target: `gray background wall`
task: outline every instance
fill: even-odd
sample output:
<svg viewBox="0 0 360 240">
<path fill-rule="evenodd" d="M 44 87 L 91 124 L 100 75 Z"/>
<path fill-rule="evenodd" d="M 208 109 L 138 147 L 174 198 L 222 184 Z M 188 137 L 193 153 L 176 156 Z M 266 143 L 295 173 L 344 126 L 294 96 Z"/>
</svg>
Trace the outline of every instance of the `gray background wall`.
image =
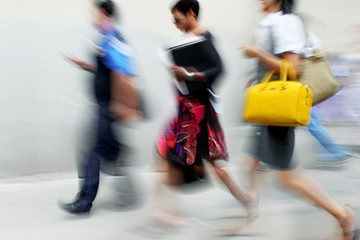
<svg viewBox="0 0 360 240">
<path fill-rule="evenodd" d="M 91 60 L 91 48 L 86 38 L 94 40 L 99 37 L 90 23 L 90 0 L 1 0 L 0 17 L 0 107 L 1 111 L 0 130 L 0 178 L 19 175 L 59 171 L 71 171 L 75 169 L 75 161 L 79 130 L 83 124 L 91 118 L 92 99 L 89 93 L 90 75 L 72 66 L 61 57 L 59 50 L 65 51 L 84 59 Z M 135 129 L 130 130 L 137 145 L 139 158 L 144 164 L 151 159 L 152 148 L 155 137 L 162 125 L 175 109 L 168 74 L 159 61 L 155 50 L 180 35 L 172 23 L 169 5 L 174 1 L 164 0 L 118 0 L 122 15 L 122 28 L 125 34 L 136 50 L 141 81 L 144 85 L 149 108 L 153 112 L 151 120 L 141 124 Z M 218 49 L 226 65 L 226 73 L 217 89 L 217 93 L 222 96 L 224 111 L 221 120 L 226 131 L 230 134 L 242 123 L 240 118 L 243 87 L 248 78 L 247 71 L 253 66 L 253 61 L 245 59 L 237 49 L 240 44 L 252 41 L 253 32 L 261 16 L 259 0 L 202 0 L 201 24 L 214 33 Z M 357 0 L 326 0 L 300 0 L 296 11 L 306 14 L 306 18 L 310 20 L 310 28 L 320 37 L 329 51 L 346 51 L 353 42 L 352 27 L 360 23 L 358 11 L 360 4 Z"/>
</svg>

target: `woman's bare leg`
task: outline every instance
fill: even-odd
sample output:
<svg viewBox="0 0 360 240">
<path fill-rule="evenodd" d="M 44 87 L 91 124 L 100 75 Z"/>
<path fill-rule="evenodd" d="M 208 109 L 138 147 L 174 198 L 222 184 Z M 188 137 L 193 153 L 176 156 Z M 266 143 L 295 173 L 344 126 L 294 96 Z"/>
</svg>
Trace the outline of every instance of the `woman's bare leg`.
<svg viewBox="0 0 360 240">
<path fill-rule="evenodd" d="M 288 171 L 289 170 L 282 171 L 278 171 L 279 180 L 281 185 L 288 189 L 293 190 L 305 196 L 311 200 L 317 205 L 325 210 L 335 217 L 338 221 L 342 229 L 344 237 L 349 234 L 354 230 L 354 215 L 353 211 L 349 208 L 340 205 L 333 200 L 325 191 L 318 182 L 306 176 L 299 169 Z"/>
<path fill-rule="evenodd" d="M 243 204 L 248 213 L 249 218 L 250 217 L 255 217 L 253 216 L 255 213 L 254 208 L 256 208 L 257 202 L 257 201 L 256 197 L 246 193 L 236 184 L 227 172 L 219 167 L 213 162 L 211 162 L 211 166 L 214 171 L 218 177 L 224 184 L 235 198 Z"/>
<path fill-rule="evenodd" d="M 184 183 L 184 179 L 182 171 L 173 164 L 167 160 L 162 158 L 156 153 L 157 169 L 159 175 L 157 179 L 155 188 L 154 192 L 153 205 L 153 211 L 151 215 L 158 220 L 163 223 L 170 226 L 180 226 L 186 224 L 190 219 L 181 216 L 180 205 L 174 191 L 176 188 Z M 171 206 L 164 206 L 169 204 Z"/>
<path fill-rule="evenodd" d="M 256 175 L 255 173 L 258 166 L 260 162 L 261 161 L 253 157 L 249 156 L 247 156 L 246 159 L 247 167 L 247 171 L 246 169 L 247 176 L 249 183 L 248 183 L 250 191 L 251 192 L 255 192 L 256 184 Z"/>
</svg>

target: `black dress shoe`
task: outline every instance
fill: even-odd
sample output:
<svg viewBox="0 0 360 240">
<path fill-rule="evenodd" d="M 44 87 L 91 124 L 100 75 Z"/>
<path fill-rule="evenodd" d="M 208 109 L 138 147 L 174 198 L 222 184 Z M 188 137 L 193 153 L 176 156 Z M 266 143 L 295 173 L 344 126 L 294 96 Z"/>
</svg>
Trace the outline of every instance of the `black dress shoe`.
<svg viewBox="0 0 360 240">
<path fill-rule="evenodd" d="M 83 199 L 78 199 L 70 203 L 68 203 L 58 202 L 58 206 L 62 209 L 70 213 L 78 214 L 81 213 L 88 213 L 90 210 L 92 206 L 91 202 L 89 205 L 84 206 L 84 204 Z"/>
</svg>

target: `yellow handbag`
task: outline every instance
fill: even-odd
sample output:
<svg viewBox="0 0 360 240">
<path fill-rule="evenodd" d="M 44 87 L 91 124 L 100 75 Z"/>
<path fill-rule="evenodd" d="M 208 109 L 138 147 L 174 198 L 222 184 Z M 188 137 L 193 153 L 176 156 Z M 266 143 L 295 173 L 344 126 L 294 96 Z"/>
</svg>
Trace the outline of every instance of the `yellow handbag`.
<svg viewBox="0 0 360 240">
<path fill-rule="evenodd" d="M 247 89 L 245 95 L 245 104 L 243 113 L 243 117 L 245 121 L 262 125 L 275 126 L 307 126 L 310 122 L 313 94 L 310 87 L 299 82 L 297 82 L 296 75 L 292 74 L 292 81 L 287 81 L 289 66 L 292 73 L 294 73 L 295 72 L 292 64 L 286 60 L 281 60 L 280 65 L 280 80 L 276 80 L 270 81 L 274 73 L 274 71 L 267 73 L 264 77 L 261 83 Z"/>
</svg>

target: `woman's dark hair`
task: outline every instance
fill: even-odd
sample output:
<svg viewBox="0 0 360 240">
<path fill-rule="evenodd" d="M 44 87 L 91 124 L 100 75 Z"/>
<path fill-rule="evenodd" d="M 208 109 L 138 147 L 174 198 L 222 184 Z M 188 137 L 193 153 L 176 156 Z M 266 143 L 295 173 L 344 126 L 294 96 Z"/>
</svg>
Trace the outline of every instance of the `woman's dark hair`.
<svg viewBox="0 0 360 240">
<path fill-rule="evenodd" d="M 191 10 L 195 13 L 196 17 L 197 18 L 198 18 L 200 7 L 199 2 L 196 0 L 180 0 L 171 8 L 171 12 L 173 12 L 176 10 L 177 10 L 183 14 L 185 15 Z"/>
<path fill-rule="evenodd" d="M 283 12 L 283 14 L 289 14 L 293 13 L 294 5 L 295 0 L 281 0 L 281 8 Z"/>
<path fill-rule="evenodd" d="M 115 3 L 111 0 L 99 0 L 97 1 L 96 1 L 95 5 L 99 8 L 103 10 L 104 10 L 105 14 L 110 17 L 116 17 L 117 15 L 117 11 Z"/>
</svg>

